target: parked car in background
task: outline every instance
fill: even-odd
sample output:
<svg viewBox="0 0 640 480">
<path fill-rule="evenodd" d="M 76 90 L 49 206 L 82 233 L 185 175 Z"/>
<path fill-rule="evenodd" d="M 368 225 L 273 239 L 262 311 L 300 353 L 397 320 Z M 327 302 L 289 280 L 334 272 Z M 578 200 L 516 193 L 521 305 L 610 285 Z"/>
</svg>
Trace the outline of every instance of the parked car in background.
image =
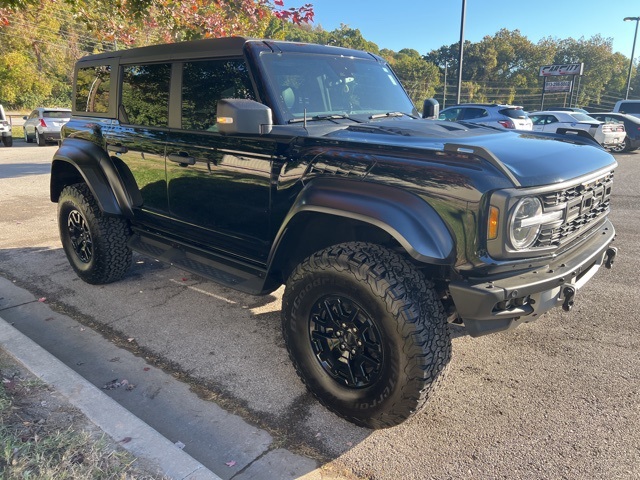
<svg viewBox="0 0 640 480">
<path fill-rule="evenodd" d="M 640 100 L 621 100 L 617 101 L 613 109 L 613 112 L 618 113 L 624 113 L 638 117 L 640 117 Z"/>
<path fill-rule="evenodd" d="M 2 139 L 3 146 L 9 147 L 13 144 L 11 124 L 6 116 L 2 105 L 0 105 L 0 135 Z"/>
<path fill-rule="evenodd" d="M 528 116 L 527 112 L 520 106 L 496 104 L 473 104 L 462 104 L 446 108 L 441 111 L 438 118 L 441 120 L 470 122 L 475 123 L 508 129 L 532 130 L 532 123 Z"/>
<path fill-rule="evenodd" d="M 32 143 L 34 140 L 40 146 L 44 146 L 46 142 L 57 141 L 60 139 L 60 133 L 62 126 L 70 120 L 71 114 L 71 109 L 51 108 L 44 108 L 40 107 L 33 110 L 29 116 L 23 117 L 25 121 L 24 126 L 24 138 L 27 143 Z"/>
<path fill-rule="evenodd" d="M 548 110 L 546 111 L 563 111 L 576 112 L 588 114 L 590 113 L 586 110 L 582 108 L 574 107 L 550 107 L 546 109 Z"/>
<path fill-rule="evenodd" d="M 610 113 L 592 113 L 589 115 L 600 121 L 607 123 L 621 123 L 625 126 L 626 135 L 625 140 L 620 144 L 611 147 L 611 151 L 618 153 L 632 151 L 640 148 L 640 118 L 632 115 L 620 113 Z"/>
<path fill-rule="evenodd" d="M 619 145 L 624 142 L 626 135 L 623 124 L 606 124 L 586 114 L 577 112 L 547 111 L 531 112 L 530 118 L 533 122 L 533 130 L 537 131 L 555 133 L 579 135 L 587 135 L 591 137 L 601 145 L 606 148 L 612 148 Z"/>
</svg>

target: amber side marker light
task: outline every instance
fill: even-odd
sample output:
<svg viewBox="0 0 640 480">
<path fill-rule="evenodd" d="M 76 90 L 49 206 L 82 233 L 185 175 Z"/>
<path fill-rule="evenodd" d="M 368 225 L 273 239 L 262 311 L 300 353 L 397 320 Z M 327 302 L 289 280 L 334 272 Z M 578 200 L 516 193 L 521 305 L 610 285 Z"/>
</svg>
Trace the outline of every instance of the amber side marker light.
<svg viewBox="0 0 640 480">
<path fill-rule="evenodd" d="M 488 222 L 488 239 L 491 240 L 496 239 L 498 235 L 498 228 L 499 208 L 491 206 L 490 208 Z"/>
</svg>

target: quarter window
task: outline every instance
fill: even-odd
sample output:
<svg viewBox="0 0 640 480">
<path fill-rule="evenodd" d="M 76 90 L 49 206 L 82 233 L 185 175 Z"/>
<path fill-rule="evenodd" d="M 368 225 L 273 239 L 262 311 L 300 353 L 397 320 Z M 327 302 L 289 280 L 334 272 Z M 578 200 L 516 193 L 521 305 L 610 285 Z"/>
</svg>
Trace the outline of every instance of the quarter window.
<svg viewBox="0 0 640 480">
<path fill-rule="evenodd" d="M 200 130 L 217 131 L 216 121 L 217 105 L 218 101 L 224 98 L 255 99 L 255 97 L 246 64 L 241 60 L 214 60 L 210 61 L 188 62 L 184 64 L 183 68 L 182 103 L 182 128 L 189 130 Z"/>
<path fill-rule="evenodd" d="M 169 83 L 170 85 L 171 64 L 150 64 L 148 65 L 136 65 L 123 67 L 122 93 L 122 99 L 120 111 L 120 119 L 127 124 L 146 126 L 167 127 L 168 121 Z"/>
<path fill-rule="evenodd" d="M 108 65 L 99 65 L 97 66 L 87 67 L 78 69 L 76 81 L 75 109 L 77 112 L 98 113 L 104 113 L 109 111 L 109 97 L 111 78 L 111 67 Z"/>
</svg>

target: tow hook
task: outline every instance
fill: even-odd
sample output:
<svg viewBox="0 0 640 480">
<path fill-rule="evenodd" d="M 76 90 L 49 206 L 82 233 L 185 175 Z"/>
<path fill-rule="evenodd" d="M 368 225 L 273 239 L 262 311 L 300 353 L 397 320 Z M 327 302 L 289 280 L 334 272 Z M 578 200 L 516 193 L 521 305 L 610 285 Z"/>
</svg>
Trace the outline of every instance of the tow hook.
<svg viewBox="0 0 640 480">
<path fill-rule="evenodd" d="M 617 254 L 617 248 L 615 247 L 609 247 L 606 252 L 605 257 L 605 266 L 607 269 L 611 269 L 614 262 L 614 260 Z"/>
<path fill-rule="evenodd" d="M 571 286 L 566 286 L 563 290 L 564 301 L 562 306 L 563 310 L 567 312 L 571 310 L 574 304 L 574 299 L 576 292 L 575 287 Z"/>
</svg>

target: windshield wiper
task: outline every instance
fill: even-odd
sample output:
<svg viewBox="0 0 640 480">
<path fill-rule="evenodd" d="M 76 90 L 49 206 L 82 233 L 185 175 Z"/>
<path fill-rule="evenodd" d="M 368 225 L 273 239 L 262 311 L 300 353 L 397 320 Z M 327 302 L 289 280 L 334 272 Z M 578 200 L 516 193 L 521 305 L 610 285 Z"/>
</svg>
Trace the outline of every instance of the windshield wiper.
<svg viewBox="0 0 640 480">
<path fill-rule="evenodd" d="M 411 118 L 417 118 L 416 116 L 409 114 L 401 112 L 389 112 L 382 114 L 376 114 L 369 116 L 369 119 L 374 119 L 385 118 L 396 117 L 407 116 Z"/>
<path fill-rule="evenodd" d="M 298 123 L 308 121 L 334 120 L 345 119 L 349 119 L 353 121 L 358 123 L 362 123 L 362 122 L 351 117 L 347 114 L 324 114 L 320 115 L 315 115 L 310 117 L 304 118 L 299 118 L 291 119 L 287 122 L 290 124 L 294 123 Z"/>
</svg>

